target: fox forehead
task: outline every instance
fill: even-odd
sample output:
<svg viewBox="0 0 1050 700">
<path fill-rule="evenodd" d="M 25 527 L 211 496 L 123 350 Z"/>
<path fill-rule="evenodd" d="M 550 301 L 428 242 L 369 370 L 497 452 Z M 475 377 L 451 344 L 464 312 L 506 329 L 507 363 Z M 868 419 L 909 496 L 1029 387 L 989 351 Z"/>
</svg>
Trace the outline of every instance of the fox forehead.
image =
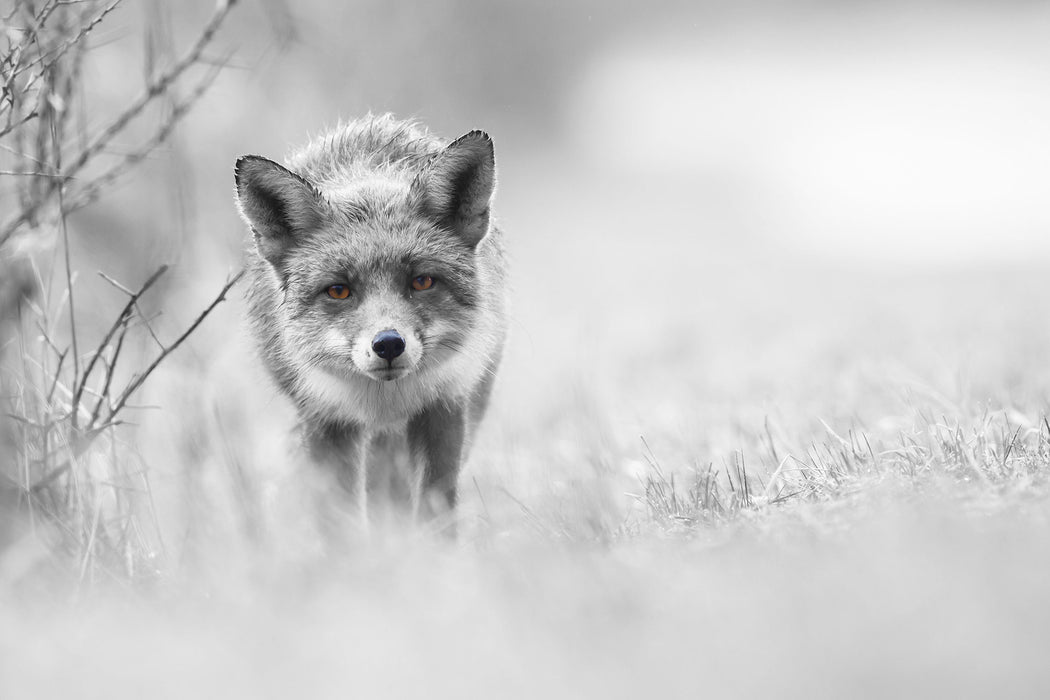
<svg viewBox="0 0 1050 700">
<path fill-rule="evenodd" d="M 318 187 L 330 205 L 355 218 L 371 210 L 394 210 L 405 207 L 409 200 L 410 184 L 404 177 L 392 177 L 388 175 L 374 172 L 367 172 L 353 178 L 342 178 L 338 180 L 319 183 Z"/>
<path fill-rule="evenodd" d="M 308 269 L 325 270 L 336 270 L 363 275 L 384 270 L 414 269 L 420 267 L 458 268 L 470 265 L 471 254 L 448 233 L 421 219 L 408 218 L 397 220 L 376 220 L 341 222 L 331 224 L 318 231 L 299 246 L 293 257 Z"/>
<path fill-rule="evenodd" d="M 359 292 L 367 288 L 407 289 L 411 278 L 418 275 L 428 275 L 442 280 L 442 286 L 463 302 L 469 304 L 472 298 L 471 288 L 477 275 L 475 255 L 451 234 L 426 221 L 401 217 L 349 222 L 332 223 L 313 233 L 290 253 L 286 262 L 287 284 L 294 295 L 305 302 L 331 284 L 347 283 Z"/>
<path fill-rule="evenodd" d="M 361 275 L 378 272 L 385 269 L 409 268 L 434 260 L 451 260 L 458 257 L 455 242 L 451 236 L 445 235 L 411 201 L 410 184 L 403 179 L 373 172 L 323 181 L 318 186 L 326 211 L 319 226 L 302 238 L 291 255 L 302 265 L 300 272 L 307 273 L 312 270 L 319 274 L 338 272 Z"/>
</svg>

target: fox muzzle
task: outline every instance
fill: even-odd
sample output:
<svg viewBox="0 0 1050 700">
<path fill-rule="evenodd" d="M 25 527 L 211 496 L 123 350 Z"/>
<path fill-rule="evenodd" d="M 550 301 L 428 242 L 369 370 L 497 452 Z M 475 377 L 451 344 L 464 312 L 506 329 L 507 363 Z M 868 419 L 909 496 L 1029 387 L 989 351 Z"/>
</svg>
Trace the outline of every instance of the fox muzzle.
<svg viewBox="0 0 1050 700">
<path fill-rule="evenodd" d="M 379 331 L 372 341 L 372 349 L 377 356 L 390 362 L 402 354 L 406 347 L 406 341 L 397 330 L 391 329 Z"/>
</svg>

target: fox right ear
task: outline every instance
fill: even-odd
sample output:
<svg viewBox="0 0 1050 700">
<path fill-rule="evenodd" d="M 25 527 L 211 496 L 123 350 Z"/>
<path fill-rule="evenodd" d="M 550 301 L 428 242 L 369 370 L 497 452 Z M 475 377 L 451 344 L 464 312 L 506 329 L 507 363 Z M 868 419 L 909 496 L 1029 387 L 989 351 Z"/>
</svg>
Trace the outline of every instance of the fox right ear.
<svg viewBox="0 0 1050 700">
<path fill-rule="evenodd" d="M 318 227 L 323 221 L 323 198 L 312 184 L 280 165 L 263 157 L 248 155 L 238 159 L 235 166 L 235 177 L 238 206 L 242 217 L 251 229 L 260 254 L 274 266 L 279 267 L 285 255 L 301 235 Z"/>
<path fill-rule="evenodd" d="M 416 177 L 411 190 L 425 213 L 456 234 L 473 249 L 487 233 L 490 226 L 490 207 L 495 185 L 495 167 L 492 141 L 486 132 L 475 130 L 455 140 L 433 158 Z"/>
</svg>

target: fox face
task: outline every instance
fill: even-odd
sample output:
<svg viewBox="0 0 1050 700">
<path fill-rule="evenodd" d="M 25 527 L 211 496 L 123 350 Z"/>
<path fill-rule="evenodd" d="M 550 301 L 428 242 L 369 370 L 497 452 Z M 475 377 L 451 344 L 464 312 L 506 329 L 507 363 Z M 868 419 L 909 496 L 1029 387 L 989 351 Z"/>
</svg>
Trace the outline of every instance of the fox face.
<svg viewBox="0 0 1050 700">
<path fill-rule="evenodd" d="M 451 386 L 468 388 L 490 340 L 485 321 L 485 273 L 478 251 L 489 230 L 495 170 L 491 140 L 481 132 L 470 132 L 411 170 L 382 168 L 330 171 L 312 179 L 259 156 L 243 156 L 236 165 L 237 198 L 241 213 L 251 229 L 265 279 L 249 293 L 265 325 L 264 354 L 281 384 L 307 409 L 315 413 L 333 413 L 345 419 L 369 423 L 401 420 Z"/>
<path fill-rule="evenodd" d="M 281 311 L 290 347 L 300 349 L 300 360 L 333 373 L 359 374 L 378 382 L 394 381 L 412 373 L 439 366 L 468 340 L 478 303 L 473 250 L 452 235 L 427 222 L 404 217 L 400 220 L 337 221 L 323 228 L 286 255 L 274 272 L 282 276 L 285 289 Z"/>
</svg>

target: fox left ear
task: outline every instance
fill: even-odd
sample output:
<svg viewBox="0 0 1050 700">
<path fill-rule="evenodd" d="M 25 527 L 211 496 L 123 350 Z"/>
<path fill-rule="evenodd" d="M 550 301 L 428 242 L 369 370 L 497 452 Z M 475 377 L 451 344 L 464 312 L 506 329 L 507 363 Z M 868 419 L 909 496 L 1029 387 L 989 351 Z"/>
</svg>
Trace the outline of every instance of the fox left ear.
<svg viewBox="0 0 1050 700">
<path fill-rule="evenodd" d="M 495 168 L 493 142 L 485 132 L 475 130 L 455 140 L 433 158 L 415 179 L 411 189 L 423 212 L 452 231 L 471 247 L 475 247 L 489 231 L 490 207 L 495 185 Z"/>
</svg>

